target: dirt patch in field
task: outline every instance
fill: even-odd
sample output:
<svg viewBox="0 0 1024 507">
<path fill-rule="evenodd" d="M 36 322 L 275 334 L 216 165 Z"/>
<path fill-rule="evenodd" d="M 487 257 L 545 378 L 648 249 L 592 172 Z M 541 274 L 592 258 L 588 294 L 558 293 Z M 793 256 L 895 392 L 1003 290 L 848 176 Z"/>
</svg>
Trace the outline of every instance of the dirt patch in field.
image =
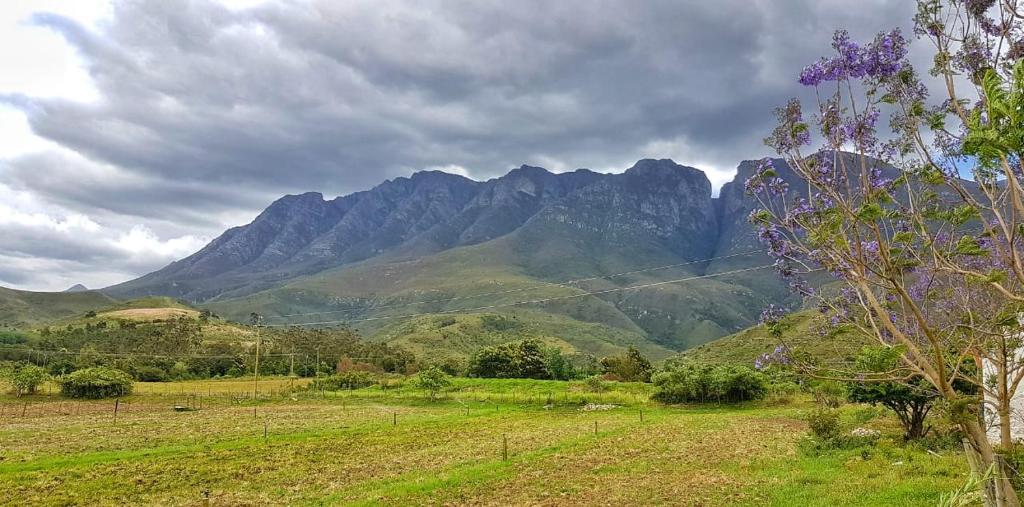
<svg viewBox="0 0 1024 507">
<path fill-rule="evenodd" d="M 100 316 L 114 318 L 123 318 L 135 320 L 153 320 L 170 319 L 180 317 L 197 317 L 199 312 L 191 309 L 173 308 L 143 308 L 141 309 L 132 309 L 120 310 L 102 313 Z"/>
</svg>

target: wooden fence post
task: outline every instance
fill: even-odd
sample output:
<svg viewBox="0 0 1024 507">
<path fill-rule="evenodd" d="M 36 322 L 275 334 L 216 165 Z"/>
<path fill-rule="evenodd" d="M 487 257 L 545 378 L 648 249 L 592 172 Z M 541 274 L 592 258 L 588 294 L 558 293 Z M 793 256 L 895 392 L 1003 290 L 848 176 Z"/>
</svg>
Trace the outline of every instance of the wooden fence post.
<svg viewBox="0 0 1024 507">
<path fill-rule="evenodd" d="M 116 424 L 117 420 L 117 416 L 119 407 L 119 398 L 115 400 L 115 405 L 113 415 L 113 423 Z"/>
</svg>

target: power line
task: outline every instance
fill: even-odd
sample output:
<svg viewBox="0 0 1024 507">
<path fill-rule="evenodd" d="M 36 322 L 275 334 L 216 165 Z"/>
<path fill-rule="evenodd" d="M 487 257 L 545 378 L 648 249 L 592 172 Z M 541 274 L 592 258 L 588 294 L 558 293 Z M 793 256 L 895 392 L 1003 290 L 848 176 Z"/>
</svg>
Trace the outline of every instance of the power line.
<svg viewBox="0 0 1024 507">
<path fill-rule="evenodd" d="M 561 282 L 551 282 L 501 291 L 413 302 L 373 306 L 368 305 L 361 308 L 351 308 L 338 310 L 285 314 L 266 318 L 281 319 L 289 317 L 343 313 L 351 313 L 363 310 L 376 310 L 400 307 L 479 298 L 528 291 L 540 288 L 555 287 L 565 287 L 569 285 L 589 281 L 614 278 L 636 274 L 673 268 L 760 253 L 765 250 L 753 250 L 745 252 L 691 261 L 647 268 L 619 273 L 569 280 Z M 284 325 L 278 323 L 277 327 Z"/>
<path fill-rule="evenodd" d="M 615 288 L 577 294 L 514 302 L 512 303 L 491 305 L 478 307 L 436 312 L 426 312 L 393 316 L 387 316 L 368 318 L 285 324 L 266 325 L 270 327 L 280 327 L 337 324 L 415 317 L 427 315 L 438 315 L 477 311 L 499 308 L 535 304 L 541 304 L 553 301 L 570 299 L 631 290 L 635 290 L 721 276 L 764 269 L 774 267 L 774 263 L 760 266 L 679 279 L 631 286 Z"/>
</svg>

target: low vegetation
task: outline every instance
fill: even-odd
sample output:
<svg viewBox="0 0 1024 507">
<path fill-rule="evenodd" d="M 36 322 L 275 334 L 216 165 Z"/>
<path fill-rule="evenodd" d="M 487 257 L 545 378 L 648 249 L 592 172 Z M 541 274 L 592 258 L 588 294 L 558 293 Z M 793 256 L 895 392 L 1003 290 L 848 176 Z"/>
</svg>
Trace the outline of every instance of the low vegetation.
<svg viewBox="0 0 1024 507">
<path fill-rule="evenodd" d="M 72 398 L 87 398 L 96 399 L 126 396 L 132 392 L 133 386 L 133 379 L 123 371 L 105 367 L 94 367 L 75 371 L 59 378 L 58 382 L 62 395 Z"/>
<path fill-rule="evenodd" d="M 665 403 L 723 402 L 732 403 L 762 399 L 766 392 L 766 383 L 764 375 L 748 367 L 701 365 L 685 362 L 668 365 L 665 370 L 658 373 L 652 378 L 657 390 L 652 398 Z"/>
<path fill-rule="evenodd" d="M 265 378 L 259 400 L 252 400 L 252 383 L 229 380 L 137 384 L 136 393 L 123 398 L 115 420 L 113 400 L 63 400 L 55 396 L 34 395 L 26 406 L 20 399 L 0 397 L 0 485 L 9 501 L 22 505 L 111 504 L 353 504 L 556 504 L 853 505 L 934 505 L 941 494 L 957 489 L 968 481 L 962 456 L 950 445 L 934 443 L 928 449 L 905 443 L 896 418 L 871 407 L 850 404 L 836 410 L 840 436 L 865 425 L 882 436 L 828 449 L 809 449 L 806 415 L 815 406 L 806 393 L 785 408 L 756 403 L 667 406 L 649 401 L 652 384 L 602 381 L 603 391 L 591 392 L 586 381 L 456 378 L 435 396 L 412 381 L 390 390 L 377 385 L 352 390 L 312 391 L 288 378 Z M 174 405 L 192 406 L 190 411 L 174 412 Z M 503 456 L 503 435 L 507 442 L 507 460 Z"/>
</svg>

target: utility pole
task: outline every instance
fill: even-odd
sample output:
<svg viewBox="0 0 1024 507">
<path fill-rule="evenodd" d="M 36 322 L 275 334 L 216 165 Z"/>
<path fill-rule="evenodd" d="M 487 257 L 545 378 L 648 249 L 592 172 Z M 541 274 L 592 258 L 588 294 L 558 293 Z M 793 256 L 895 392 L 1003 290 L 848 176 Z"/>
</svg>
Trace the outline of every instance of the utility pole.
<svg viewBox="0 0 1024 507">
<path fill-rule="evenodd" d="M 260 331 L 260 326 L 262 322 L 262 317 L 260 314 L 253 312 L 250 316 L 251 324 L 255 326 L 256 336 L 255 362 L 254 365 L 254 401 L 257 399 L 258 395 L 259 369 L 260 351 L 261 340 Z"/>
</svg>

